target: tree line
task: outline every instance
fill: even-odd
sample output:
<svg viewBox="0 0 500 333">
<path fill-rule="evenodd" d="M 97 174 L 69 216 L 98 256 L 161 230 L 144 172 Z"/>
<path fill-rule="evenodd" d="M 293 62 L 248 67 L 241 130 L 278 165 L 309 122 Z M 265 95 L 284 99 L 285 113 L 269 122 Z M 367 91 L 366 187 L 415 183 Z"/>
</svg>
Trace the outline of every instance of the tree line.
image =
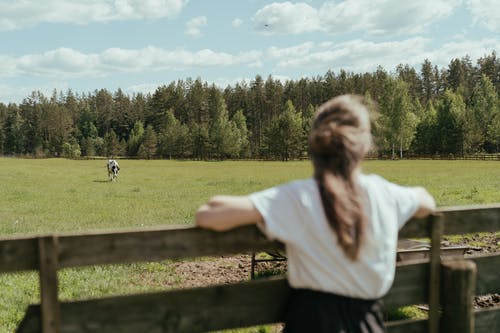
<svg viewBox="0 0 500 333">
<path fill-rule="evenodd" d="M 398 157 L 408 154 L 451 154 L 500 153 L 500 61 L 494 51 L 473 63 L 468 56 L 451 60 L 447 67 L 439 68 L 426 58 L 418 69 L 400 63 L 391 73 L 379 66 L 374 72 L 356 73 L 341 70 L 337 73 L 330 71 L 321 76 L 283 82 L 270 76 L 264 80 L 259 74 L 250 82 L 242 81 L 222 89 L 199 78 L 182 80 L 158 87 L 154 93 L 126 95 L 120 88 L 113 93 L 103 88 L 90 93 L 56 92 L 48 97 L 35 90 L 19 104 L 0 104 L 0 154 L 33 157 L 125 156 L 150 159 L 155 158 L 219 159 L 250 158 L 286 160 L 307 157 L 307 137 L 315 110 L 319 105 L 334 96 L 347 93 L 362 94 L 377 107 L 378 113 L 373 115 L 373 131 L 376 145 L 373 154 Z"/>
</svg>

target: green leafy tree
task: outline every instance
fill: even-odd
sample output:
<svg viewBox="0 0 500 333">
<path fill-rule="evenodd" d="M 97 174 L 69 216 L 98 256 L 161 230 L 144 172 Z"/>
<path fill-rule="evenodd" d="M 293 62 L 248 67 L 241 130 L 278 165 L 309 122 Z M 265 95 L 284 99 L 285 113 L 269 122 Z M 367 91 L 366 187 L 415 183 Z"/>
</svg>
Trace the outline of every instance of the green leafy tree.
<svg viewBox="0 0 500 333">
<path fill-rule="evenodd" d="M 158 152 L 160 156 L 169 158 L 176 157 L 185 157 L 189 155 L 190 146 L 189 143 L 190 138 L 189 135 L 189 130 L 187 126 L 183 124 L 176 118 L 172 109 L 170 109 L 167 113 L 158 138 L 159 143 L 158 146 Z"/>
<path fill-rule="evenodd" d="M 265 94 L 263 78 L 258 74 L 250 85 L 250 90 L 248 95 L 249 101 L 248 108 L 246 113 L 248 128 L 251 136 L 250 141 L 250 147 L 252 156 L 256 157 L 260 157 L 263 145 L 264 132 L 263 111 L 265 107 Z"/>
<path fill-rule="evenodd" d="M 488 77 L 495 87 L 497 94 L 500 95 L 500 58 L 498 58 L 495 50 L 489 55 L 487 55 L 478 59 L 477 62 L 479 67 L 478 70 L 481 75 L 485 75 Z"/>
<path fill-rule="evenodd" d="M 145 129 L 143 139 L 138 151 L 138 157 L 145 159 L 149 159 L 153 158 L 156 154 L 158 141 L 157 135 L 152 125 L 148 125 Z"/>
<path fill-rule="evenodd" d="M 437 112 L 432 103 L 433 102 L 428 102 L 424 112 L 416 129 L 415 139 L 413 143 L 415 152 L 418 154 L 433 154 L 439 151 L 440 147 L 438 143 L 439 136 L 437 124 Z"/>
<path fill-rule="evenodd" d="M 129 136 L 129 139 L 127 145 L 127 152 L 128 156 L 137 156 L 139 148 L 143 140 L 144 132 L 145 132 L 143 123 L 140 121 L 136 121 L 132 130 Z"/>
<path fill-rule="evenodd" d="M 499 153 L 500 151 L 500 112 L 497 112 L 494 116 L 492 121 L 488 129 L 488 133 L 489 139 L 494 148 L 494 152 Z"/>
<path fill-rule="evenodd" d="M 237 135 L 238 145 L 240 148 L 237 156 L 241 158 L 247 158 L 250 156 L 249 143 L 249 134 L 246 123 L 246 117 L 241 109 L 235 113 L 231 119 L 235 126 L 238 131 L 238 137 Z"/>
<path fill-rule="evenodd" d="M 434 73 L 432 64 L 429 59 L 425 59 L 421 67 L 420 76 L 421 74 L 422 88 L 422 100 L 423 104 L 427 104 L 434 99 L 436 88 L 437 82 Z"/>
<path fill-rule="evenodd" d="M 286 105 L 285 110 L 271 125 L 267 132 L 267 146 L 271 157 L 278 158 L 284 161 L 300 157 L 302 154 L 304 145 L 303 140 L 302 118 L 300 113 L 295 110 L 293 103 L 289 100 Z"/>
<path fill-rule="evenodd" d="M 227 157 L 237 157 L 240 150 L 241 150 L 239 137 L 240 133 L 234 122 L 230 121 L 226 105 L 221 93 L 213 86 L 209 93 L 209 108 L 211 117 L 209 131 L 210 158 L 223 159 Z"/>
<path fill-rule="evenodd" d="M 72 159 L 77 158 L 81 156 L 81 151 L 80 146 L 78 142 L 74 137 L 70 138 L 69 142 L 64 142 L 62 146 L 62 156 L 66 158 L 70 158 Z"/>
<path fill-rule="evenodd" d="M 18 154 L 23 153 L 24 142 L 23 122 L 23 118 L 21 117 L 19 108 L 15 105 L 11 104 L 7 109 L 7 114 L 4 127 L 5 135 L 5 139 L 4 150 L 6 154 Z"/>
<path fill-rule="evenodd" d="M 208 128 L 206 124 L 201 124 L 191 123 L 189 129 L 190 127 L 190 134 L 192 139 L 193 145 L 193 158 L 198 159 L 207 159 L 210 148 L 209 132 Z"/>
<path fill-rule="evenodd" d="M 464 151 L 464 133 L 463 122 L 465 111 L 465 105 L 462 96 L 450 90 L 446 90 L 437 107 L 437 119 L 439 150 L 440 153 L 449 154 L 457 154 L 462 155 Z"/>
<path fill-rule="evenodd" d="M 381 116 L 378 120 L 378 126 L 380 133 L 380 138 L 383 138 L 377 143 L 383 148 L 391 150 L 393 159 L 396 155 L 396 147 L 399 151 L 399 158 L 403 158 L 403 151 L 409 148 L 413 140 L 418 122 L 418 118 L 413 112 L 410 96 L 409 96 L 407 84 L 403 81 L 399 79 L 387 78 L 385 85 L 385 91 L 380 102 L 380 108 Z"/>
<path fill-rule="evenodd" d="M 20 106 L 20 114 L 23 119 L 23 145 L 24 143 L 23 151 L 26 153 L 32 153 L 42 148 L 44 141 L 44 119 L 44 115 L 50 107 L 50 106 L 55 105 L 55 102 L 49 104 L 49 102 L 42 93 L 35 91 L 31 93 L 31 95 L 24 99 Z"/>
<path fill-rule="evenodd" d="M 115 132 L 111 129 L 110 131 L 106 133 L 103 139 L 103 154 L 107 156 L 112 158 L 118 156 L 120 151 L 120 142 Z"/>
<path fill-rule="evenodd" d="M 7 117 L 7 107 L 4 103 L 0 103 L 0 154 L 4 154 L 5 136 L 5 125 Z"/>
<path fill-rule="evenodd" d="M 496 138 L 493 130 L 494 128 L 494 122 L 500 112 L 500 100 L 490 79 L 484 73 L 474 91 L 471 100 L 470 106 L 467 110 L 467 116 L 464 123 L 465 133 L 464 133 L 467 143 L 472 146 L 472 151 L 494 151 Z"/>
</svg>

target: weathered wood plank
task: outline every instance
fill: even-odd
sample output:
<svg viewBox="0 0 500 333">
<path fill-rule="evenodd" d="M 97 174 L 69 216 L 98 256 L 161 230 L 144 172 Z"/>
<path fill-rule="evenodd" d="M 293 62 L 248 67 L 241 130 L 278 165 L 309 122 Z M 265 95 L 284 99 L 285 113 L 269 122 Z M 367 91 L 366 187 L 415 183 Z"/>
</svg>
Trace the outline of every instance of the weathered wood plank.
<svg viewBox="0 0 500 333">
<path fill-rule="evenodd" d="M 9 272 L 27 270 L 32 270 L 37 268 L 37 238 L 31 237 L 33 238 L 16 238 L 0 240 L 0 272 Z"/>
<path fill-rule="evenodd" d="M 278 249 L 282 249 L 283 245 L 278 242 L 270 241 L 254 226 L 247 226 L 224 232 L 217 232 L 196 228 L 185 228 L 177 229 L 167 228 L 152 230 L 121 231 L 57 236 L 59 241 L 59 267 L 63 268 L 90 265 L 147 261 L 154 261 L 216 255 L 221 255 Z M 0 240 L 0 272 L 4 272 L 37 269 L 37 237 L 22 239 L 8 239 Z"/>
<path fill-rule="evenodd" d="M 426 262 L 413 264 L 401 264 L 397 266 L 394 282 L 388 293 L 384 298 L 384 305 L 387 310 L 394 309 L 402 306 L 414 304 L 428 303 L 429 264 Z"/>
<path fill-rule="evenodd" d="M 451 234 L 462 234 L 480 232 L 493 232 L 500 231 L 500 205 L 490 205 L 488 206 L 471 206 L 459 207 L 441 208 L 439 211 L 443 214 L 445 227 L 444 233 L 448 235 Z"/>
<path fill-rule="evenodd" d="M 427 333 L 427 328 L 428 324 L 426 319 L 421 319 L 419 320 L 411 320 L 391 321 L 385 323 L 388 333 Z M 32 333 L 39 332 L 40 323 L 39 312 L 39 305 L 30 305 L 27 310 L 26 314 L 16 333 Z M 69 332 L 67 333 L 80 332 L 69 326 L 64 326 L 69 329 L 63 333 Z M 109 332 L 107 331 L 95 330 L 93 329 L 87 332 Z M 489 333 L 492 331 L 478 331 L 475 333 Z M 160 331 L 161 332 L 170 332 L 168 328 Z M 278 322 L 283 319 L 276 318 L 273 322 Z M 145 333 L 153 331 L 153 325 L 149 331 L 144 331 Z M 255 325 L 260 325 L 264 323 L 258 323 Z M 66 306 L 65 302 L 62 306 Z M 114 327 L 110 327 L 108 328 L 114 329 Z M 490 315 L 489 318 L 493 316 Z"/>
<path fill-rule="evenodd" d="M 398 236 L 400 239 L 405 238 L 430 238 L 429 227 L 429 223 L 428 219 L 424 218 L 425 219 L 412 219 L 406 223 L 403 227 L 399 232 Z"/>
<path fill-rule="evenodd" d="M 477 270 L 474 262 L 469 260 L 457 260 L 442 263 L 442 284 L 447 287 L 442 288 L 442 316 L 440 321 L 441 327 L 441 332 L 474 333 L 474 322 L 473 301 Z"/>
<path fill-rule="evenodd" d="M 493 308 L 478 310 L 474 312 L 475 316 L 475 324 L 474 328 L 476 333 L 485 333 L 500 332 L 500 307 L 495 307 Z"/>
<path fill-rule="evenodd" d="M 233 254 L 282 248 L 281 243 L 269 241 L 255 226 L 247 226 L 224 232 L 217 232 L 196 228 L 174 229 L 151 231 L 139 231 L 90 235 L 83 237 L 79 235 L 73 236 L 63 236 L 59 237 L 60 251 L 59 263 L 61 267 L 74 267 L 87 265 L 147 261 L 155 261 L 167 259 L 172 259 Z"/>
<path fill-rule="evenodd" d="M 60 310 L 58 298 L 57 259 L 57 238 L 53 236 L 47 236 L 38 239 L 39 265 L 39 274 L 41 299 L 42 331 L 44 333 L 60 333 Z"/>
<path fill-rule="evenodd" d="M 214 232 L 191 227 L 179 229 L 173 229 L 168 227 L 151 230 L 137 229 L 128 231 L 101 232 L 73 235 L 57 235 L 60 243 L 60 254 L 59 259 L 60 267 L 72 267 L 101 264 L 147 261 L 154 261 L 172 258 L 182 258 L 250 252 L 281 248 L 282 244 L 268 241 L 255 226 L 248 226 L 222 233 Z M 495 206 L 480 206 L 460 207 L 440 209 L 436 213 L 443 213 L 445 221 L 445 234 L 500 230 L 500 205 Z M 14 239 L 0 239 L 0 272 L 4 272 L 36 269 L 36 257 L 37 237 Z M 427 219 L 411 220 L 400 232 L 400 238 L 429 237 Z"/>
<path fill-rule="evenodd" d="M 421 319 L 419 320 L 404 320 L 387 322 L 385 323 L 388 333 L 428 333 L 428 321 L 425 319 Z"/>
<path fill-rule="evenodd" d="M 65 303 L 61 303 L 61 332 L 75 333 L 114 332 L 130 333 L 141 332 L 168 332 L 185 333 L 200 332 L 264 324 L 282 321 L 284 317 L 284 309 L 289 293 L 289 289 L 284 278 L 275 280 L 254 281 L 238 284 L 179 290 L 157 293 L 115 297 Z M 25 318 L 19 332 L 39 332 L 37 325 L 38 321 L 32 318 Z M 29 312 L 31 317 L 36 316 L 38 312 L 34 309 Z"/>
<path fill-rule="evenodd" d="M 475 293 L 478 295 L 482 295 L 492 293 L 500 293 L 500 276 L 498 272 L 500 265 L 500 255 L 490 255 L 486 256 L 471 258 L 468 260 L 472 260 L 476 263 L 477 269 L 477 280 Z"/>
<path fill-rule="evenodd" d="M 467 206 L 445 207 L 436 210 L 436 215 L 442 215 L 444 220 L 444 235 L 457 234 L 463 234 L 477 232 L 493 232 L 500 231 L 500 204 L 494 204 L 492 205 L 475 205 Z M 428 230 L 428 221 L 425 219 L 412 219 L 399 231 L 399 238 L 417 238 L 430 237 Z"/>
<path fill-rule="evenodd" d="M 61 303 L 61 332 L 186 332 L 198 332 L 273 323 L 282 321 L 289 290 L 285 278 L 252 281 L 238 284 L 176 290 L 166 292 L 105 298 L 91 300 Z M 426 296 L 420 278 L 427 269 L 426 264 L 398 266 L 395 282 L 391 292 L 384 299 L 387 308 L 422 302 Z M 18 332 L 40 332 L 39 307 L 30 306 L 26 316 L 20 326 Z M 405 327 L 420 327 L 422 323 L 410 324 L 404 322 Z M 392 332 L 403 332 L 396 329 L 393 322 Z M 424 332 L 419 330 L 405 332 Z"/>
<path fill-rule="evenodd" d="M 439 333 L 440 306 L 440 294 L 441 250 L 441 241 L 444 228 L 442 216 L 433 215 L 428 217 L 431 239 L 431 247 L 429 283 L 429 300 L 428 327 L 430 333 Z"/>
</svg>

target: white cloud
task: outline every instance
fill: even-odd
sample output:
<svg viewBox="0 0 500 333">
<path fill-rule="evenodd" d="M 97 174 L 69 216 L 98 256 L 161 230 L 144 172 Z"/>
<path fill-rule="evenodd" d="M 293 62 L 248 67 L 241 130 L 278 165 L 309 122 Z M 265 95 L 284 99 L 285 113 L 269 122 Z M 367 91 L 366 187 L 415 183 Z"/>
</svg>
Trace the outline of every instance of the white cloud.
<svg viewBox="0 0 500 333">
<path fill-rule="evenodd" d="M 330 68 L 336 70 L 343 69 L 358 73 L 375 71 L 378 64 L 389 71 L 394 70 L 399 63 L 408 64 L 418 70 L 426 58 L 439 67 L 447 66 L 453 58 L 461 58 L 468 54 L 473 59 L 477 59 L 492 52 L 500 43 L 500 38 L 494 38 L 470 41 L 449 42 L 437 48 L 430 45 L 430 40 L 419 37 L 413 37 L 405 40 L 379 43 L 371 41 L 359 39 L 336 44 L 324 43 L 308 43 L 280 49 L 275 47 L 269 48 L 265 54 L 270 59 L 274 60 L 276 65 L 274 72 L 284 72 L 299 68 L 315 69 L 320 73 Z M 307 46 L 308 52 L 298 55 L 290 50 L 301 50 Z"/>
<path fill-rule="evenodd" d="M 235 18 L 232 22 L 232 26 L 235 28 L 239 28 L 243 23 L 243 22 L 244 21 L 239 18 Z"/>
<path fill-rule="evenodd" d="M 454 41 L 443 44 L 441 47 L 427 53 L 427 57 L 439 66 L 447 66 L 453 58 L 461 58 L 467 55 L 473 60 L 489 55 L 495 50 L 498 51 L 498 47 L 500 44 L 500 38 L 485 38 L 473 41 L 472 40 Z"/>
<path fill-rule="evenodd" d="M 335 34 L 354 32 L 361 32 L 372 35 L 383 34 L 415 34 L 422 31 L 438 20 L 450 15 L 461 2 L 460 0 L 422 0 L 418 1 L 382 0 L 347 0 L 342 2 L 328 1 L 316 9 L 305 3 L 297 3 L 293 4 L 289 2 L 275 3 L 268 5 L 257 11 L 253 18 L 254 26 L 258 31 L 268 34 L 295 34 L 311 32 L 323 32 Z"/>
<path fill-rule="evenodd" d="M 202 67 L 244 65 L 248 66 L 260 60 L 262 52 L 258 51 L 241 52 L 237 54 L 232 54 L 205 49 L 194 52 L 181 49 L 173 50 L 167 50 L 150 46 L 142 49 L 129 49 L 113 48 L 107 49 L 100 53 L 84 53 L 68 48 L 61 48 L 38 54 L 29 54 L 17 58 L 8 56 L 0 56 L 0 76 L 10 77 L 22 75 L 75 78 L 80 77 L 97 77 L 119 72 L 127 73 L 134 72 L 151 72 L 165 70 L 179 70 Z"/>
<path fill-rule="evenodd" d="M 262 9 L 258 10 L 252 19 L 253 20 L 255 29 L 262 32 L 271 34 L 275 33 L 288 34 L 288 33 L 295 34 L 306 32 L 316 31 L 320 29 L 317 10 L 305 3 L 299 3 L 293 4 L 289 2 L 284 2 L 280 3 L 274 3 L 264 6 Z"/>
<path fill-rule="evenodd" d="M 270 47 L 267 51 L 267 56 L 272 59 L 276 59 L 288 57 L 294 58 L 298 57 L 307 56 L 310 52 L 314 45 L 314 43 L 310 42 L 305 43 L 294 46 L 285 48 Z"/>
<path fill-rule="evenodd" d="M 483 26 L 487 29 L 493 32 L 500 32 L 500 5 L 498 0 L 467 0 L 467 7 L 471 13 L 473 17 L 474 23 L 478 23 Z"/>
<path fill-rule="evenodd" d="M 202 34 L 200 30 L 200 28 L 206 26 L 207 24 L 207 18 L 204 16 L 199 16 L 189 20 L 186 24 L 186 26 L 185 33 L 193 37 L 200 37 Z"/>
<path fill-rule="evenodd" d="M 0 31 L 12 30 L 35 26 L 40 23 L 56 23 L 87 24 L 93 22 L 106 22 L 124 20 L 134 20 L 147 19 L 170 18 L 177 16 L 182 10 L 189 0 L 94 0 L 80 1 L 48 0 L 41 1 L 35 0 L 16 1 L 0 0 Z"/>
<path fill-rule="evenodd" d="M 8 84 L 4 84 L 0 83 L 0 103 L 8 104 L 9 103 L 19 103 L 33 92 L 37 91 L 41 92 L 44 96 L 51 96 L 55 88 L 58 91 L 67 91 L 69 88 L 68 83 L 60 80 L 55 80 L 39 85 L 26 85 L 21 87 L 15 86 L 10 83 Z"/>
<path fill-rule="evenodd" d="M 315 68 L 341 68 L 352 71 L 361 72 L 373 70 L 378 65 L 390 68 L 401 62 L 405 63 L 417 58 L 419 54 L 425 51 L 426 40 L 418 37 L 399 42 L 388 42 L 378 43 L 362 40 L 354 40 L 347 42 L 332 45 L 326 44 L 312 45 L 308 45 L 310 50 L 305 54 L 298 57 L 289 52 L 277 52 L 280 50 L 274 50 L 274 54 L 280 54 L 284 55 L 276 61 L 277 69 L 284 70 L 284 69 L 304 67 Z M 398 53 L 393 51 L 398 49 Z M 291 47 L 284 50 L 292 49 Z"/>
<path fill-rule="evenodd" d="M 141 84 L 133 85 L 125 89 L 125 92 L 131 95 L 137 93 L 141 93 L 145 95 L 151 93 L 151 94 L 155 92 L 157 88 L 161 86 L 161 84 L 149 83 L 145 83 Z"/>
</svg>

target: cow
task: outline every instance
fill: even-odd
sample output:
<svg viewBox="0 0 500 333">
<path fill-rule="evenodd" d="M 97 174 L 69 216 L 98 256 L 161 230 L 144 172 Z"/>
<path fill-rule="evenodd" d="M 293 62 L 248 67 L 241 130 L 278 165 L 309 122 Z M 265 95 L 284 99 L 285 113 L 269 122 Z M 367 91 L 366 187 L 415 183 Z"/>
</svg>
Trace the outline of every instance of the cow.
<svg viewBox="0 0 500 333">
<path fill-rule="evenodd" d="M 116 181 L 119 173 L 120 169 L 119 165 L 117 161 L 113 159 L 109 159 L 111 160 L 108 160 L 107 165 L 108 176 L 111 182 L 112 181 Z"/>
</svg>

